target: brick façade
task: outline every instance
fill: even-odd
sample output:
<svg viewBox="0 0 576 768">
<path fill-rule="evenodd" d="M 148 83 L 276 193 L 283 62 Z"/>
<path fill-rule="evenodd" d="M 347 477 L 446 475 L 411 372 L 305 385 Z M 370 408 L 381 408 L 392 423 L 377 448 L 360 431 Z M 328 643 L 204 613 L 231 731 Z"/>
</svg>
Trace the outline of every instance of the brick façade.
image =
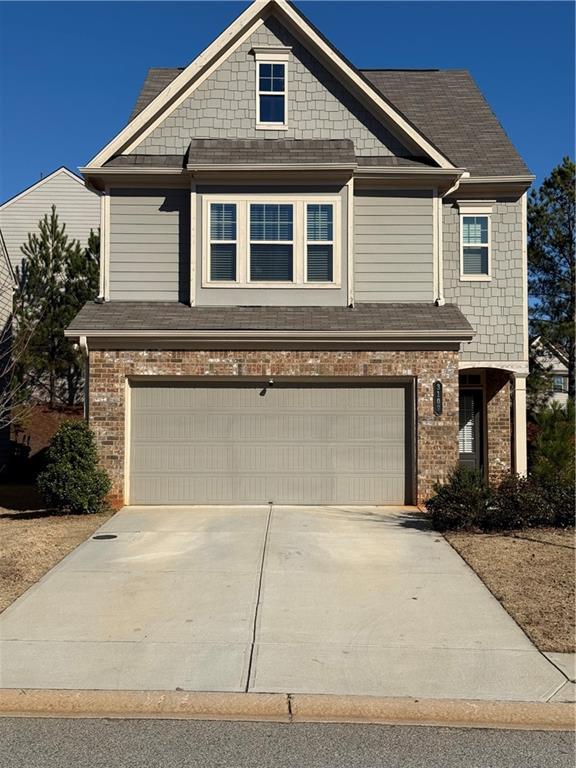
<svg viewBox="0 0 576 768">
<path fill-rule="evenodd" d="M 90 351 L 90 423 L 95 433 L 102 465 L 108 472 L 112 481 L 111 502 L 118 507 L 123 504 L 125 441 L 125 405 L 127 378 L 141 376 L 186 377 L 256 377 L 285 376 L 318 378 L 400 376 L 415 377 L 417 384 L 416 426 L 417 436 L 416 472 L 417 478 L 417 501 L 421 504 L 430 496 L 434 482 L 445 478 L 458 462 L 458 351 L 187 351 L 172 350 L 100 351 Z M 443 412 L 439 417 L 433 413 L 433 383 L 436 379 L 443 383 Z"/>
</svg>

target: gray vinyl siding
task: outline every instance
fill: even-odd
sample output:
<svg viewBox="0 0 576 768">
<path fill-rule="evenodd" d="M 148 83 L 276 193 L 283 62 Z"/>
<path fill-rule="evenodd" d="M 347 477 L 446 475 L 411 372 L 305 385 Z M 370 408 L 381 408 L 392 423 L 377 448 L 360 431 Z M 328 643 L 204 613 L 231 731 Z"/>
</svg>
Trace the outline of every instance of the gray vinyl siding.
<svg viewBox="0 0 576 768">
<path fill-rule="evenodd" d="M 522 250 L 522 223 L 521 200 L 499 200 L 493 207 L 491 219 L 492 277 L 490 281 L 460 281 L 460 217 L 457 205 L 452 201 L 443 205 L 443 247 L 444 293 L 446 300 L 457 304 L 476 331 L 474 339 L 462 348 L 461 359 L 473 361 L 525 361 L 528 353 L 524 348 L 524 306 Z"/>
<path fill-rule="evenodd" d="M 190 189 L 112 189 L 110 197 L 110 299 L 122 301 L 130 300 L 151 301 L 189 301 L 190 264 Z"/>
<path fill-rule="evenodd" d="M 348 261 L 347 246 L 348 240 L 347 187 L 286 187 L 247 187 L 237 185 L 233 187 L 211 186 L 197 187 L 197 222 L 202 222 L 203 196 L 207 194 L 229 194 L 236 191 L 239 196 L 257 193 L 279 197 L 286 197 L 287 202 L 295 195 L 327 193 L 340 195 L 341 221 L 340 235 L 341 271 L 341 287 L 333 289 L 295 288 L 234 288 L 202 287 L 202 254 L 204 233 L 200 229 L 197 233 L 196 280 L 196 305 L 207 305 L 266 306 L 272 305 L 289 306 L 346 306 L 348 294 L 347 285 Z"/>
<path fill-rule="evenodd" d="M 217 385 L 166 382 L 133 385 L 131 395 L 130 502 L 135 504 L 258 503 L 328 504 L 332 503 L 405 504 L 409 461 L 407 417 L 405 408 L 406 388 L 398 386 L 280 385 L 263 390 L 261 385 Z"/>
<path fill-rule="evenodd" d="M 0 211 L 0 225 L 11 262 L 14 268 L 21 266 L 23 255 L 20 248 L 28 239 L 28 233 L 37 232 L 39 222 L 46 214 L 50 214 L 51 206 L 55 205 L 60 222 L 66 225 L 66 233 L 69 238 L 79 240 L 82 245 L 86 245 L 91 229 L 97 232 L 100 225 L 100 197 L 62 171 L 36 189 L 32 190 L 20 198 L 10 203 Z"/>
<path fill-rule="evenodd" d="M 354 198 L 354 294 L 356 302 L 420 302 L 433 300 L 433 205 L 432 192 L 424 190 L 356 190 Z"/>
<path fill-rule="evenodd" d="M 345 87 L 314 58 L 308 50 L 275 19 L 271 18 L 260 27 L 221 64 L 218 69 L 153 130 L 147 138 L 132 151 L 143 154 L 184 154 L 192 138 L 224 138 L 247 139 L 281 138 L 286 139 L 352 139 L 358 155 L 406 155 L 406 150 L 394 136 L 347 91 Z M 256 64 L 252 49 L 256 46 L 290 46 L 287 81 L 288 95 L 287 130 L 256 130 Z"/>
</svg>

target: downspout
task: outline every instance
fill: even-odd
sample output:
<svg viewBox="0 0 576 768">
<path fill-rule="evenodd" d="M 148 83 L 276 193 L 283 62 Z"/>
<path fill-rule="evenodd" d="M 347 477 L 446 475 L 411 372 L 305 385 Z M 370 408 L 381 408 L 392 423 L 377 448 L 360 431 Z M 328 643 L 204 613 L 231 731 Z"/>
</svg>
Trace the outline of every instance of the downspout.
<svg viewBox="0 0 576 768">
<path fill-rule="evenodd" d="M 443 204 L 443 200 L 458 190 L 462 178 L 469 178 L 470 175 L 468 171 L 463 171 L 457 178 L 454 184 L 443 193 L 438 196 L 437 227 L 437 233 L 436 233 L 438 245 L 437 253 L 438 295 L 435 300 L 436 306 L 444 306 L 446 302 L 444 297 L 443 282 L 443 225 L 442 220 Z"/>
</svg>

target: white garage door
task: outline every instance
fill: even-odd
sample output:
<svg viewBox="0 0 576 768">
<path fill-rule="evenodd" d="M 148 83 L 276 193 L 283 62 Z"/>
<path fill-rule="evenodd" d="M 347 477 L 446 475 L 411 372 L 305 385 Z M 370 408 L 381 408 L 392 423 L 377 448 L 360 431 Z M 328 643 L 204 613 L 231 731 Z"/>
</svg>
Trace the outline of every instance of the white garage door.
<svg viewBox="0 0 576 768">
<path fill-rule="evenodd" d="M 404 386 L 296 385 L 212 385 L 168 382 L 156 383 L 133 383 L 131 390 L 130 459 L 129 499 L 132 504 L 268 503 L 297 504 L 401 504 L 409 501 L 406 489 L 409 451 L 406 415 L 407 390 Z"/>
</svg>

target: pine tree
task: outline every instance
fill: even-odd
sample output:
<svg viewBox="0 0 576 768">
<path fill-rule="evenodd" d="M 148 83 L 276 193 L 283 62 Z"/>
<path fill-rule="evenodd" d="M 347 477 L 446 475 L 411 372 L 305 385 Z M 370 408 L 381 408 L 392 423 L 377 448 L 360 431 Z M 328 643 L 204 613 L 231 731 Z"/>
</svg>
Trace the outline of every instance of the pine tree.
<svg viewBox="0 0 576 768">
<path fill-rule="evenodd" d="M 575 394 L 575 326 L 576 282 L 575 227 L 576 209 L 574 193 L 576 165 L 566 156 L 544 181 L 540 188 L 532 191 L 529 201 L 528 218 L 528 230 L 529 284 L 531 297 L 530 318 L 533 332 L 540 335 L 564 353 L 569 362 L 569 395 L 573 398 Z"/>
<path fill-rule="evenodd" d="M 27 243 L 21 249 L 24 256 L 22 267 L 17 270 L 17 286 L 14 304 L 15 334 L 27 337 L 18 361 L 17 378 L 24 383 L 29 394 L 45 389 L 52 407 L 59 398 L 61 383 L 65 382 L 67 403 L 74 404 L 82 377 L 82 358 L 64 336 L 64 330 L 85 302 L 96 297 L 98 290 L 98 236 L 91 232 L 88 247 L 83 249 L 77 241 L 69 239 L 65 231 L 65 224 L 60 224 L 55 205 L 38 224 L 38 233 L 29 234 Z"/>
</svg>

